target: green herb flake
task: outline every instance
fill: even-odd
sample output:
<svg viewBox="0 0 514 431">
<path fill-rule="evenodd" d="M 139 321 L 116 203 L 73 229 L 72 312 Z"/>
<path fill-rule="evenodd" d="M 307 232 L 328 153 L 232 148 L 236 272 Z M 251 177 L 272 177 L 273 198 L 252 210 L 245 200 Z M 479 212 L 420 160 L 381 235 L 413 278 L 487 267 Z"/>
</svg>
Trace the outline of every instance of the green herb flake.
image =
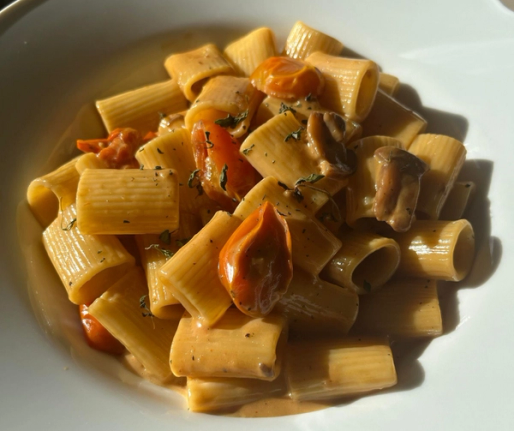
<svg viewBox="0 0 514 431">
<path fill-rule="evenodd" d="M 162 167 L 158 165 L 153 168 L 156 170 L 162 170 Z"/>
<path fill-rule="evenodd" d="M 147 295 L 144 295 L 140 297 L 139 304 L 140 308 L 141 308 L 147 311 L 142 313 L 143 317 L 152 317 L 154 316 L 148 307 L 146 303 L 146 301 Z"/>
<path fill-rule="evenodd" d="M 279 114 L 285 113 L 285 112 L 289 111 L 293 114 L 296 114 L 296 110 L 282 102 L 281 103 L 279 111 Z"/>
<path fill-rule="evenodd" d="M 245 120 L 248 116 L 248 108 L 247 110 L 243 112 L 236 116 L 232 116 L 231 114 L 228 114 L 226 118 L 219 119 L 214 121 L 216 124 L 226 128 L 234 128 L 241 122 Z"/>
<path fill-rule="evenodd" d="M 251 146 L 243 150 L 242 149 L 242 153 L 245 155 L 248 155 L 252 150 L 254 148 L 255 144 L 252 144 Z"/>
<path fill-rule="evenodd" d="M 208 145 L 210 145 L 206 147 L 209 149 L 214 147 L 214 145 L 210 140 L 210 136 L 211 132 L 207 131 L 205 131 L 205 137 L 207 146 Z"/>
<path fill-rule="evenodd" d="M 285 137 L 284 141 L 287 142 L 291 139 L 293 139 L 297 141 L 301 139 L 301 133 L 305 130 L 304 127 L 300 127 L 299 129 L 293 132 L 292 132 Z"/>
<path fill-rule="evenodd" d="M 64 231 L 70 231 L 73 227 L 78 219 L 75 218 L 71 220 L 69 224 L 65 227 L 64 228 L 62 227 L 60 228 Z"/>
<path fill-rule="evenodd" d="M 130 223 L 130 221 L 128 220 L 123 220 L 123 223 L 128 224 L 126 223 Z"/>
<path fill-rule="evenodd" d="M 146 247 L 145 246 L 145 250 L 155 249 L 161 253 L 168 259 L 172 257 L 173 257 L 174 253 L 167 249 L 160 247 L 159 244 L 151 244 L 150 246 Z"/>
<path fill-rule="evenodd" d="M 157 147 L 157 152 L 160 154 L 164 154 L 164 152 L 158 148 Z"/>
<path fill-rule="evenodd" d="M 220 185 L 223 190 L 226 191 L 226 186 L 228 179 L 227 173 L 228 169 L 228 168 L 227 164 L 224 164 L 222 171 L 220 175 Z"/>
<path fill-rule="evenodd" d="M 200 171 L 199 169 L 195 169 L 190 175 L 188 181 L 188 187 L 193 189 L 194 185 L 193 183 L 196 177 L 196 174 Z"/>
<path fill-rule="evenodd" d="M 164 120 L 162 119 L 166 118 L 167 115 L 163 112 L 158 112 L 158 113 L 160 120 Z"/>
<path fill-rule="evenodd" d="M 175 242 L 178 247 L 182 247 L 188 243 L 191 238 L 184 238 L 182 239 L 176 240 Z"/>
<path fill-rule="evenodd" d="M 295 184 L 295 186 L 297 186 L 303 183 L 308 183 L 313 184 L 324 178 L 324 175 L 316 174 L 311 174 L 307 177 L 302 177 L 297 180 Z"/>
</svg>

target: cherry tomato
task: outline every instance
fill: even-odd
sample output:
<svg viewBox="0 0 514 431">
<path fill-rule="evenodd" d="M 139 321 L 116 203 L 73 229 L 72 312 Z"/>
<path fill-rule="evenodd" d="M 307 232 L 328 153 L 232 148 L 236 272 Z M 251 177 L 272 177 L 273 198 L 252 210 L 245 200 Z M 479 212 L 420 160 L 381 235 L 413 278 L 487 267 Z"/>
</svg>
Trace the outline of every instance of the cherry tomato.
<svg viewBox="0 0 514 431">
<path fill-rule="evenodd" d="M 89 314 L 88 307 L 85 303 L 79 306 L 79 312 L 83 329 L 88 345 L 94 349 L 115 355 L 121 355 L 125 350 L 124 346 L 105 329 L 96 318 Z"/>
<path fill-rule="evenodd" d="M 84 152 L 93 152 L 101 159 L 107 162 L 109 168 L 138 168 L 139 164 L 135 158 L 135 153 L 144 142 L 140 135 L 136 130 L 129 128 L 119 128 L 112 131 L 107 138 L 103 139 L 81 140 L 77 140 L 77 148 Z"/>
<path fill-rule="evenodd" d="M 269 202 L 265 202 L 244 220 L 237 230 L 231 236 L 220 252 L 218 272 L 220 280 L 231 296 L 236 307 L 245 314 L 254 317 L 259 317 L 268 314 L 286 291 L 292 278 L 293 273 L 291 236 L 286 220 Z"/>
<path fill-rule="evenodd" d="M 209 120 L 202 120 L 195 123 L 192 133 L 192 142 L 195 160 L 198 171 L 197 175 L 201 182 L 202 188 L 209 197 L 220 204 L 223 208 L 231 211 L 236 208 L 237 204 L 258 181 L 258 174 L 247 160 L 239 153 L 240 143 L 231 136 L 229 132 L 222 127 Z"/>
<path fill-rule="evenodd" d="M 266 60 L 257 67 L 250 77 L 252 84 L 259 90 L 270 96 L 285 99 L 296 100 L 310 95 L 317 96 L 322 93 L 324 86 L 324 79 L 320 71 L 316 68 L 301 60 L 284 57 L 271 57 Z"/>
</svg>

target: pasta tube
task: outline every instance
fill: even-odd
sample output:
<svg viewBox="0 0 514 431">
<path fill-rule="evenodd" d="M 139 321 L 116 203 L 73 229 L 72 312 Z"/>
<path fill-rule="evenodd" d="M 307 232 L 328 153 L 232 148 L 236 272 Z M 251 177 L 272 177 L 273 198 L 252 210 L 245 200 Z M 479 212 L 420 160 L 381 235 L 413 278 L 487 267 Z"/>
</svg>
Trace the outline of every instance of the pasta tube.
<svg viewBox="0 0 514 431">
<path fill-rule="evenodd" d="M 306 25 L 306 24 L 298 20 L 291 30 L 286 41 L 284 52 L 289 57 L 300 59 L 305 59 L 315 52 L 321 52 L 330 55 L 336 56 L 340 54 L 343 48 L 343 44 L 337 40 L 329 36 Z"/>
<path fill-rule="evenodd" d="M 287 328 L 286 321 L 282 316 L 271 314 L 263 318 L 253 318 L 246 315 L 234 308 L 229 308 L 216 325 L 212 326 L 201 325 L 189 315 L 185 315 L 180 322 L 171 349 L 170 358 L 172 373 L 177 376 L 200 377 L 230 377 L 258 379 L 272 381 L 279 375 L 281 370 L 281 357 L 283 348 L 287 339 Z"/>
<path fill-rule="evenodd" d="M 361 298 L 359 313 L 351 333 L 375 335 L 386 335 L 397 338 L 434 337 L 442 334 L 442 321 L 438 298 L 436 281 L 423 279 L 398 279 L 389 282 L 377 292 Z"/>
<path fill-rule="evenodd" d="M 398 270 L 398 275 L 450 281 L 459 281 L 465 278 L 471 268 L 474 257 L 475 238 L 473 228 L 466 219 L 454 221 L 429 221 L 419 220 L 414 223 L 409 231 L 401 234 L 394 234 L 393 237 L 400 246 L 401 254 L 401 260 Z"/>
<path fill-rule="evenodd" d="M 466 154 L 466 149 L 462 143 L 448 136 L 431 134 L 423 134 L 418 136 L 409 148 L 409 152 L 415 155 L 424 161 L 429 165 L 430 169 L 421 179 L 421 186 L 416 213 L 421 218 L 425 218 L 436 220 L 439 218 L 439 214 L 456 179 L 464 163 Z"/>
<path fill-rule="evenodd" d="M 394 138 L 401 142 L 404 148 L 408 148 L 419 133 L 423 133 L 428 123 L 416 113 L 409 109 L 381 91 L 378 91 L 372 108 L 366 119 L 362 124 L 364 137 L 378 135 L 389 136 Z"/>
<path fill-rule="evenodd" d="M 77 213 L 74 204 L 67 207 L 61 214 L 43 233 L 43 243 L 50 259 L 68 294 L 70 301 L 76 304 L 89 304 L 104 292 L 115 282 L 125 274 L 129 268 L 134 265 L 134 258 L 125 249 L 115 236 L 107 235 L 84 235 L 76 225 Z"/>
<path fill-rule="evenodd" d="M 192 214 L 197 214 L 203 208 L 212 208 L 214 204 L 204 193 L 199 191 L 196 187 L 190 187 L 189 177 L 195 171 L 196 167 L 191 146 L 190 137 L 190 133 L 184 127 L 176 127 L 169 132 L 150 141 L 140 148 L 136 154 L 136 158 L 141 165 L 149 169 L 159 166 L 165 169 L 172 169 L 176 172 L 176 176 L 178 180 L 179 208 L 182 217 L 183 213 Z M 184 121 L 179 121 L 177 125 L 184 124 Z"/>
<path fill-rule="evenodd" d="M 87 169 L 107 169 L 108 167 L 105 161 L 99 158 L 96 154 L 92 153 L 86 153 L 78 158 L 75 167 L 80 175 Z"/>
<path fill-rule="evenodd" d="M 75 196 L 79 179 L 79 174 L 76 168 L 77 157 L 61 166 L 52 172 L 36 179 L 31 182 L 27 191 L 27 200 L 32 212 L 38 221 L 43 227 L 47 227 L 57 217 L 59 209 L 63 210 L 75 202 Z"/>
<path fill-rule="evenodd" d="M 340 287 L 324 281 L 303 271 L 295 267 L 292 280 L 286 293 L 274 308 L 288 319 L 289 325 L 289 330 L 296 335 L 346 335 L 356 319 L 359 306 L 359 298 L 354 290 Z"/>
<path fill-rule="evenodd" d="M 242 221 L 237 217 L 233 217 L 227 212 L 218 211 L 208 224 L 171 258 L 161 267 L 159 277 L 168 292 L 180 301 L 186 310 L 195 318 L 201 318 L 206 325 L 211 325 L 221 318 L 227 309 L 232 304 L 232 300 L 224 287 L 219 280 L 218 273 L 219 254 L 223 246 Z"/>
<path fill-rule="evenodd" d="M 167 58 L 164 65 L 169 74 L 173 79 L 177 83 L 187 99 L 191 102 L 196 100 L 201 91 L 203 86 L 208 79 L 218 75 L 229 75 L 234 74 L 233 68 L 214 44 L 208 44 L 195 50 L 183 53 L 173 55 Z"/>
<path fill-rule="evenodd" d="M 175 171 L 157 166 L 155 170 L 147 169 L 143 170 L 131 169 L 120 170 L 112 169 L 88 169 L 81 175 L 77 192 L 77 222 L 81 232 L 89 234 L 129 234 L 160 233 L 167 229 L 171 231 L 177 229 L 179 220 L 178 201 L 178 179 Z"/>
<path fill-rule="evenodd" d="M 325 88 L 320 98 L 321 104 L 329 109 L 342 114 L 354 121 L 359 122 L 363 121 L 369 113 L 372 107 L 378 87 L 378 68 L 376 64 L 369 60 L 360 60 L 337 57 L 319 52 L 315 52 L 309 56 L 306 61 L 319 69 L 325 78 Z"/>
<path fill-rule="evenodd" d="M 99 321 L 115 338 L 119 340 L 136 359 L 144 365 L 145 369 L 162 380 L 166 380 L 172 377 L 169 365 L 169 349 L 178 326 L 179 320 L 162 320 L 153 317 L 146 308 L 146 296 L 147 292 L 145 278 L 141 268 L 134 268 L 110 288 L 89 307 L 89 313 Z"/>
<path fill-rule="evenodd" d="M 106 128 L 109 133 L 117 128 L 130 127 L 136 129 L 143 135 L 150 131 L 156 131 L 162 115 L 167 115 L 176 113 L 187 109 L 187 101 L 182 93 L 176 80 L 169 80 L 164 82 L 147 86 L 121 94 L 105 99 L 96 102 L 96 106 Z"/>
<path fill-rule="evenodd" d="M 441 211 L 440 216 L 440 220 L 456 220 L 461 219 L 466 210 L 475 193 L 476 187 L 475 183 L 471 181 L 467 181 L 465 182 L 456 182 L 451 190 Z"/>
<path fill-rule="evenodd" d="M 262 27 L 255 30 L 227 46 L 224 51 L 225 57 L 229 59 L 237 73 L 243 76 L 250 76 L 253 71 L 267 58 L 277 56 L 275 36 L 272 30 L 266 27 Z"/>
<path fill-rule="evenodd" d="M 211 79 L 204 87 L 197 100 L 194 101 L 187 113 L 185 119 L 186 126 L 190 131 L 198 120 L 204 120 L 221 121 L 225 120 L 231 122 L 227 126 L 231 134 L 237 138 L 247 133 L 252 118 L 264 96 L 253 87 L 248 78 L 241 78 L 229 76 L 220 76 Z"/>
<path fill-rule="evenodd" d="M 234 213 L 235 217 L 243 220 L 265 201 L 272 203 L 285 217 L 289 227 L 291 235 L 293 255 L 293 263 L 297 266 L 302 268 L 311 274 L 317 275 L 330 260 L 341 246 L 341 242 L 325 227 L 315 218 L 305 214 L 303 202 L 298 202 L 291 194 L 283 189 L 274 177 L 267 177 L 253 187 L 237 207 Z"/>
<path fill-rule="evenodd" d="M 299 401 L 332 399 L 346 395 L 353 395 L 394 386 L 397 382 L 397 378 L 390 347 L 387 341 L 374 339 L 339 339 L 335 340 L 325 340 L 288 344 L 287 377 L 292 399 Z"/>
<path fill-rule="evenodd" d="M 239 406 L 264 398 L 268 398 L 282 396 L 286 391 L 286 387 L 284 379 L 278 378 L 272 381 L 244 378 L 219 378 L 214 377 L 210 378 L 187 378 L 188 404 L 189 410 L 197 412 L 203 412 L 227 409 Z"/>
<path fill-rule="evenodd" d="M 400 87 L 400 81 L 396 76 L 381 72 L 379 74 L 379 88 L 381 91 L 389 96 L 394 97 L 398 91 Z"/>
<path fill-rule="evenodd" d="M 375 187 L 376 179 L 374 152 L 379 148 L 385 146 L 393 146 L 398 148 L 402 147 L 401 142 L 393 138 L 380 136 L 374 136 L 361 139 L 350 145 L 357 157 L 357 167 L 355 173 L 349 177 L 348 185 L 346 189 L 346 221 L 349 226 L 356 227 L 367 223 L 371 218 L 371 221 L 375 219 L 373 207 L 376 191 Z"/>
<path fill-rule="evenodd" d="M 400 247 L 393 239 L 387 238 L 368 232 L 346 230 L 340 236 L 342 243 L 341 248 L 323 270 L 321 277 L 337 285 L 351 289 L 360 294 L 369 293 L 386 283 L 394 274 L 400 262 Z"/>
</svg>

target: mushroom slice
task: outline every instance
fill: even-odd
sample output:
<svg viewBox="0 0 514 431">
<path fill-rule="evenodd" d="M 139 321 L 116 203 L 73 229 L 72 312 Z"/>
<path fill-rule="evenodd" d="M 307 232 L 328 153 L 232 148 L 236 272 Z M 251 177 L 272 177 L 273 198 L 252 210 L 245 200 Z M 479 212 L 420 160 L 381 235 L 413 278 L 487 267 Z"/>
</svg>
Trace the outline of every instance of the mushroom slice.
<svg viewBox="0 0 514 431">
<path fill-rule="evenodd" d="M 377 165 L 376 176 L 376 194 L 373 208 L 377 220 L 386 222 L 397 232 L 405 232 L 410 228 L 419 195 L 421 178 L 429 169 L 428 165 L 423 161 L 407 151 L 391 146 L 385 146 L 375 150 L 374 157 Z"/>
<path fill-rule="evenodd" d="M 340 179 L 344 179 L 355 171 L 356 163 L 356 158 L 353 151 L 346 149 L 345 144 L 346 124 L 344 118 L 337 114 L 332 112 L 319 113 L 321 112 L 315 112 L 310 115 L 307 124 L 307 134 L 310 150 L 314 157 L 320 160 L 320 165 L 321 173 L 325 176 Z"/>
</svg>

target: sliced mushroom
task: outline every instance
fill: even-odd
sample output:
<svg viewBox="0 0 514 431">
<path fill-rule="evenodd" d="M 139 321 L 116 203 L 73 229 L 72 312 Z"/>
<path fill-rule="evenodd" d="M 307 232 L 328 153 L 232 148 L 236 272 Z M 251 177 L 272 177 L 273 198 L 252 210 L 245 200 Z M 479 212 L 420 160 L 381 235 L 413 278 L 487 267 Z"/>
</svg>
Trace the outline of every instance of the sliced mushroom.
<svg viewBox="0 0 514 431">
<path fill-rule="evenodd" d="M 175 129 L 178 129 L 185 126 L 184 119 L 184 115 L 181 113 L 177 113 L 166 116 L 162 118 L 159 124 L 158 135 L 161 136 L 171 132 Z"/>
<path fill-rule="evenodd" d="M 325 176 L 340 179 L 344 179 L 355 171 L 356 163 L 356 157 L 352 150 L 347 150 L 345 146 L 346 124 L 344 118 L 337 114 L 332 112 L 319 113 L 321 112 L 315 112 L 310 115 L 307 124 L 307 135 L 310 149 L 314 157 L 320 160 L 320 165 L 321 173 Z"/>
<path fill-rule="evenodd" d="M 376 178 L 376 194 L 374 202 L 374 212 L 377 220 L 386 222 L 397 232 L 405 232 L 410 228 L 413 218 L 419 194 L 421 178 L 429 169 L 428 165 L 423 161 L 407 151 L 391 146 L 385 146 L 375 150 L 374 157 L 377 165 Z"/>
</svg>

